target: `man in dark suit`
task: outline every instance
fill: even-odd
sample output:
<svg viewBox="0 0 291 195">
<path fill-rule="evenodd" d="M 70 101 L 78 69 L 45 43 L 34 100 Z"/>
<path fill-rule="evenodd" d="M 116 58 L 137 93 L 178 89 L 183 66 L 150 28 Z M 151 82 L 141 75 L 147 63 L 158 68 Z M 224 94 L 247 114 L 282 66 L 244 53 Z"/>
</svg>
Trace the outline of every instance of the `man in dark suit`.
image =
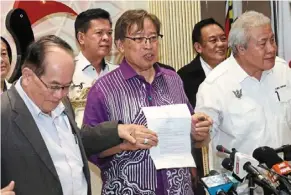
<svg viewBox="0 0 291 195">
<path fill-rule="evenodd" d="M 192 34 L 192 41 L 193 47 L 197 54 L 197 55 L 193 61 L 183 67 L 177 72 L 180 76 L 183 82 L 185 92 L 193 108 L 195 108 L 196 102 L 196 94 L 198 90 L 199 86 L 204 80 L 211 70 L 214 68 L 226 58 L 227 50 L 227 38 L 225 34 L 222 26 L 212 18 L 208 18 L 200 21 L 194 27 Z M 202 152 L 200 148 L 196 148 L 192 144 L 192 153 L 196 163 L 198 176 L 201 178 L 204 174 L 202 158 Z M 205 194 L 205 193 L 201 185 L 199 185 L 194 187 L 195 191 L 195 194 Z"/>
<path fill-rule="evenodd" d="M 71 83 L 74 70 L 74 58 L 72 48 L 65 42 L 61 39 L 53 35 L 43 37 L 29 46 L 27 55 L 22 68 L 22 76 L 19 81 L 1 96 L 1 188 L 6 186 L 12 181 L 16 182 L 14 190 L 17 195 L 53 195 L 70 195 L 74 194 L 79 195 L 91 194 L 90 183 L 90 175 L 86 155 L 89 156 L 121 143 L 123 138 L 130 142 L 140 149 L 149 149 L 152 145 L 142 143 L 145 138 L 150 139 L 153 144 L 157 142 L 156 134 L 142 126 L 117 124 L 119 122 L 114 122 L 104 123 L 99 126 L 93 127 L 84 127 L 80 133 L 74 118 L 74 113 L 67 97 L 68 90 Z M 13 182 L 9 188 L 13 188 Z"/>
</svg>

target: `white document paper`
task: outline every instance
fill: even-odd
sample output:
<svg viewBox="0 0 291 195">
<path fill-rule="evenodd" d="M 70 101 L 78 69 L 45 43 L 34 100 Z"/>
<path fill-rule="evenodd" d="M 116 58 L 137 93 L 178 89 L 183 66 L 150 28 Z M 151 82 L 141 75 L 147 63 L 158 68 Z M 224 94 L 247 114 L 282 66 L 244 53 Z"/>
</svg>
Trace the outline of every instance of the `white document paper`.
<svg viewBox="0 0 291 195">
<path fill-rule="evenodd" d="M 158 136 L 159 141 L 157 146 L 150 149 L 150 155 L 155 165 L 156 169 L 174 168 L 187 167 L 196 167 L 194 160 L 191 153 L 191 143 L 190 139 L 191 125 L 191 115 L 188 108 L 186 104 L 177 104 L 173 105 L 170 105 L 154 107 L 142 107 L 143 111 L 147 120 L 148 128 L 156 132 Z"/>
</svg>

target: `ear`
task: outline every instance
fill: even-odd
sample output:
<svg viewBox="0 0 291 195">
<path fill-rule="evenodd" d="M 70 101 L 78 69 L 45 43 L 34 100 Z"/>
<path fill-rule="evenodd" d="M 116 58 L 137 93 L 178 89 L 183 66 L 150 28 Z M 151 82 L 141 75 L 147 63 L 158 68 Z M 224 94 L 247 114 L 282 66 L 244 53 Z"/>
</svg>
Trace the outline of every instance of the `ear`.
<svg viewBox="0 0 291 195">
<path fill-rule="evenodd" d="M 244 55 L 246 51 L 246 48 L 244 46 L 240 45 L 236 46 L 236 47 L 239 54 Z"/>
<path fill-rule="evenodd" d="M 120 40 L 120 39 L 116 41 L 115 40 L 115 44 L 120 53 L 124 54 L 124 40 Z"/>
<path fill-rule="evenodd" d="M 84 45 L 84 40 L 85 34 L 82 32 L 78 32 L 77 35 L 77 39 L 80 45 Z"/>
<path fill-rule="evenodd" d="M 198 54 L 201 54 L 202 52 L 202 46 L 199 42 L 195 42 L 193 46 L 195 50 Z"/>
<path fill-rule="evenodd" d="M 34 72 L 33 74 L 32 70 L 26 67 L 22 69 L 22 83 L 25 83 L 23 84 L 27 83 L 27 84 L 32 80 Z"/>
</svg>

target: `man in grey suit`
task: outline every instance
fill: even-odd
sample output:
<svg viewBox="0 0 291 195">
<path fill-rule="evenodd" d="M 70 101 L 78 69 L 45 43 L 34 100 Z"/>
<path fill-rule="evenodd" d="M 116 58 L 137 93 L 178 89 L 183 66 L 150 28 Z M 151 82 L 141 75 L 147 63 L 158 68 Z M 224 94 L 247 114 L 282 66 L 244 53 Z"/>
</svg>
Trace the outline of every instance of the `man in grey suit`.
<svg viewBox="0 0 291 195">
<path fill-rule="evenodd" d="M 27 55 L 22 68 L 22 76 L 17 83 L 1 96 L 1 188 L 6 186 L 12 181 L 16 182 L 14 190 L 17 195 L 80 195 L 91 194 L 89 169 L 87 162 L 87 157 L 93 153 L 97 153 L 121 143 L 123 138 L 141 149 L 147 149 L 157 144 L 157 139 L 156 134 L 142 126 L 132 125 L 122 125 L 117 122 L 104 123 L 99 126 L 93 127 L 84 127 L 80 132 L 74 120 L 74 113 L 67 97 L 68 90 L 71 83 L 74 70 L 74 58 L 72 49 L 65 41 L 53 35 L 43 37 L 29 46 Z M 151 144 L 142 144 L 145 138 L 149 139 Z"/>
</svg>

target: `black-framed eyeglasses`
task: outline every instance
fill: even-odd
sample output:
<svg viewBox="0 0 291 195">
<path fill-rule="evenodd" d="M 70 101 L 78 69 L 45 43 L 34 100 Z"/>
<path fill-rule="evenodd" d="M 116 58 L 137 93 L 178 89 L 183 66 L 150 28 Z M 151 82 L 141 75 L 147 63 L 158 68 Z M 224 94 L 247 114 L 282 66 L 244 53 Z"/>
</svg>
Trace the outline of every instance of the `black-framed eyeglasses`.
<svg viewBox="0 0 291 195">
<path fill-rule="evenodd" d="M 125 38 L 135 41 L 137 43 L 147 43 L 147 40 L 149 40 L 149 43 L 154 43 L 158 41 L 160 39 L 158 38 L 163 38 L 163 35 L 161 34 L 157 34 L 159 35 L 153 35 L 149 37 L 131 37 L 125 36 Z"/>
<path fill-rule="evenodd" d="M 65 86 L 55 85 L 50 85 L 45 83 L 40 77 L 36 76 L 48 90 L 52 93 L 54 93 L 61 90 L 64 91 L 68 91 L 71 85 L 71 83 Z"/>
</svg>

